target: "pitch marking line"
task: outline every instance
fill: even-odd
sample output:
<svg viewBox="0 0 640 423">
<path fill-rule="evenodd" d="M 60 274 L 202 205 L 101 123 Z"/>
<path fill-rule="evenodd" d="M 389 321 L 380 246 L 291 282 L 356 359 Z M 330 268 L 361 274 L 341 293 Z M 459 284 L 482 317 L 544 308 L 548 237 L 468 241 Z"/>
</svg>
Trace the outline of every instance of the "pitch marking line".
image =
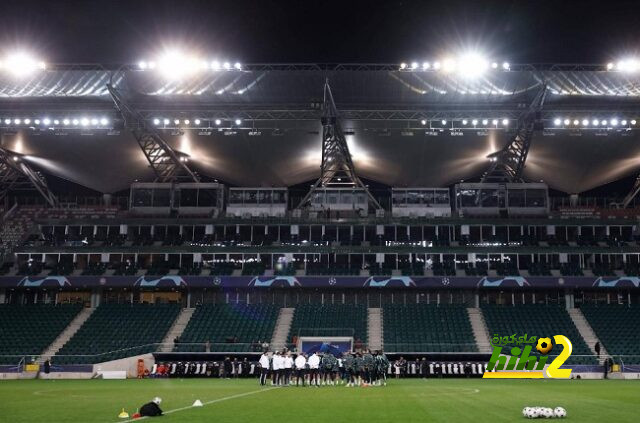
<svg viewBox="0 0 640 423">
<path fill-rule="evenodd" d="M 272 387 L 243 393 L 203 402 L 203 406 L 204 406 L 224 401 L 243 397 L 255 394 L 257 393 L 269 391 L 274 389 L 278 389 L 278 387 Z M 192 406 L 188 406 L 179 408 L 166 411 L 163 412 L 163 416 L 169 414 L 194 408 L 201 408 Z M 126 423 L 143 420 L 148 417 L 142 417 L 137 419 L 132 419 L 120 420 L 116 423 Z"/>
</svg>

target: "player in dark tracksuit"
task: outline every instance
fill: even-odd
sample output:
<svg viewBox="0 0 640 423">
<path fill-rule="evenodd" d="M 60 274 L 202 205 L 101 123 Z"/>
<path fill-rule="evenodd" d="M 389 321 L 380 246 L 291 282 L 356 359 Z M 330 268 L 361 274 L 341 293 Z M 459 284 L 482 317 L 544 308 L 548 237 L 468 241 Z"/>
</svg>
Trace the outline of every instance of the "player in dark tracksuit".
<svg viewBox="0 0 640 423">
<path fill-rule="evenodd" d="M 364 361 L 362 355 L 358 352 L 354 360 L 354 367 L 353 365 L 354 373 L 354 383 L 358 386 L 362 384 L 362 375 L 364 368 Z"/>
<path fill-rule="evenodd" d="M 365 383 L 370 384 L 372 383 L 372 379 L 374 368 L 375 362 L 373 356 L 368 349 L 363 355 L 364 367 L 364 371 Z"/>
<path fill-rule="evenodd" d="M 377 384 L 379 385 L 384 384 L 386 387 L 386 376 L 388 369 L 389 363 L 388 359 L 382 350 L 377 352 L 375 357 L 376 361 L 377 375 Z"/>
<path fill-rule="evenodd" d="M 345 376 L 344 379 L 346 380 L 347 386 L 353 386 L 355 379 L 355 372 L 354 368 L 355 364 L 355 358 L 352 353 L 348 352 L 343 356 L 343 364 L 345 372 Z"/>
<path fill-rule="evenodd" d="M 325 353 L 322 357 L 321 361 L 322 377 L 322 384 L 333 385 L 334 383 L 334 366 L 337 371 L 337 359 L 330 353 Z"/>
</svg>

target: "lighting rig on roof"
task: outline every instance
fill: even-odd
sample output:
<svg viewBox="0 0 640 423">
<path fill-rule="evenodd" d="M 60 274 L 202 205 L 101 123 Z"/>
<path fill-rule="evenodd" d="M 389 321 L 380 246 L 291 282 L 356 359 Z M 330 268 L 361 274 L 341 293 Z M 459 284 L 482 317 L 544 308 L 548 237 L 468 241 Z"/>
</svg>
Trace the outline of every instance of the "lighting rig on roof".
<svg viewBox="0 0 640 423">
<path fill-rule="evenodd" d="M 35 130 L 40 129 L 54 129 L 58 128 L 71 129 L 112 129 L 112 119 L 105 116 L 89 116 L 85 115 L 75 116 L 59 116 L 45 115 L 43 116 L 4 116 L 0 117 L 0 127 L 16 129 L 24 129 L 26 128 Z"/>
<path fill-rule="evenodd" d="M 560 129 L 575 129 L 579 128 L 584 129 L 614 129 L 618 128 L 625 129 L 631 129 L 637 125 L 637 119 L 632 119 L 613 117 L 609 118 L 589 117 L 581 116 L 583 117 L 557 117 L 553 119 L 553 127 Z"/>
<path fill-rule="evenodd" d="M 207 71 L 219 72 L 226 71 L 240 71 L 244 68 L 241 63 L 237 62 L 214 60 L 207 59 L 196 55 L 184 53 L 178 50 L 169 50 L 155 60 L 140 60 L 137 65 L 138 70 L 143 71 L 152 70 L 156 70 L 163 74 L 168 78 L 175 79 Z"/>
<path fill-rule="evenodd" d="M 25 52 L 17 52 L 6 55 L 8 56 L 0 58 L 0 72 L 5 72 L 17 77 L 21 77 L 28 76 L 39 70 L 45 70 L 47 66 L 45 62 L 36 58 Z"/>
<path fill-rule="evenodd" d="M 448 57 L 441 60 L 420 62 L 416 61 L 408 62 L 402 62 L 399 66 L 399 71 L 418 72 L 439 72 L 445 74 L 456 74 L 468 78 L 478 77 L 490 70 L 499 71 L 509 71 L 511 67 L 510 63 L 505 61 L 500 63 L 496 61 L 492 61 L 488 60 L 478 53 L 469 53 L 454 57 Z"/>
<path fill-rule="evenodd" d="M 640 71 L 640 60 L 636 58 L 630 57 L 631 58 L 626 58 L 614 63 L 615 62 L 609 62 L 605 68 L 609 71 L 615 71 L 631 73 L 635 72 Z"/>
</svg>

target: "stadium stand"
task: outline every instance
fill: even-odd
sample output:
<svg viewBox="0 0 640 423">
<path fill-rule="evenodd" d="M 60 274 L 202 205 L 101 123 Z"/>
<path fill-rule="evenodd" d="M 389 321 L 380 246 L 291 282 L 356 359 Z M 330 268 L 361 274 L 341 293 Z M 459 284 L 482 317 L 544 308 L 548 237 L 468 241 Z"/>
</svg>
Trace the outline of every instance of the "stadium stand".
<svg viewBox="0 0 640 423">
<path fill-rule="evenodd" d="M 327 304 L 323 305 L 311 304 L 304 304 L 296 307 L 288 338 L 293 341 L 293 337 L 306 336 L 352 336 L 356 340 L 367 342 L 367 310 L 366 306 L 360 304 L 356 305 L 348 304 Z"/>
<path fill-rule="evenodd" d="M 157 349 L 157 345 L 152 345 L 161 342 L 181 310 L 178 305 L 172 304 L 149 305 L 145 304 L 103 304 L 98 307 L 91 316 L 78 331 L 62 348 L 54 357 L 54 361 L 59 364 L 89 364 L 113 360 L 134 355 L 152 352 Z"/>
<path fill-rule="evenodd" d="M 179 351 L 205 351 L 205 344 L 208 340 L 213 345 L 210 350 L 221 352 L 260 350 L 262 342 L 270 342 L 278 316 L 279 308 L 273 305 L 219 304 L 205 304 L 197 307 L 174 350 Z M 186 345 L 188 344 L 201 344 L 199 345 Z"/>
<path fill-rule="evenodd" d="M 600 340 L 604 345 L 608 353 L 613 356 L 614 360 L 619 361 L 620 357 L 615 357 L 621 355 L 626 355 L 621 360 L 626 364 L 640 364 L 640 344 L 637 339 L 640 339 L 640 308 L 636 305 L 601 305 L 585 304 L 580 307 L 582 312 Z"/>
<path fill-rule="evenodd" d="M 477 349 L 466 309 L 463 305 L 432 305 L 413 304 L 409 305 L 384 305 L 383 312 L 384 345 L 387 352 L 475 352 Z"/>
<path fill-rule="evenodd" d="M 20 359 L 14 356 L 25 355 L 38 355 L 42 353 L 69 324 L 82 308 L 81 304 L 49 305 L 20 305 L 0 304 L 0 364 L 16 364 Z"/>
<path fill-rule="evenodd" d="M 573 355 L 567 360 L 567 364 L 597 364 L 597 360 L 593 357 L 591 351 L 578 331 L 564 307 L 559 305 L 550 305 L 528 304 L 514 306 L 486 304 L 481 307 L 490 336 L 496 334 L 503 336 L 515 334 L 542 337 L 549 337 L 559 334 L 565 335 L 573 343 Z"/>
</svg>

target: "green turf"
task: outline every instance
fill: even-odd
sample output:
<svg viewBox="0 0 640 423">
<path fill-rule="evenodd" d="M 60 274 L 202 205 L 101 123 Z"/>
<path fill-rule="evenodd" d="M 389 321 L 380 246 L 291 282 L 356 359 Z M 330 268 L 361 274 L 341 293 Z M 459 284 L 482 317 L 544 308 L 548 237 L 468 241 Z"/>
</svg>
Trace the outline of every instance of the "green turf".
<svg viewBox="0 0 640 423">
<path fill-rule="evenodd" d="M 569 422 L 636 422 L 640 413 L 640 381 L 602 380 L 489 380 L 475 379 L 423 380 L 419 379 L 392 381 L 385 387 L 354 388 L 338 387 L 303 388 L 260 388 L 254 380 L 165 379 L 116 381 L 104 380 L 46 380 L 0 381 L 0 422 L 118 422 L 118 413 L 123 407 L 132 414 L 138 406 L 156 396 L 163 397 L 162 408 L 167 411 L 191 405 L 196 398 L 206 402 L 233 396 L 237 397 L 208 404 L 201 408 L 191 408 L 174 412 L 162 418 L 162 422 L 244 422 L 259 423 L 296 421 L 311 422 L 502 422 L 525 421 L 520 412 L 524 406 L 562 406 L 567 409 Z"/>
</svg>

